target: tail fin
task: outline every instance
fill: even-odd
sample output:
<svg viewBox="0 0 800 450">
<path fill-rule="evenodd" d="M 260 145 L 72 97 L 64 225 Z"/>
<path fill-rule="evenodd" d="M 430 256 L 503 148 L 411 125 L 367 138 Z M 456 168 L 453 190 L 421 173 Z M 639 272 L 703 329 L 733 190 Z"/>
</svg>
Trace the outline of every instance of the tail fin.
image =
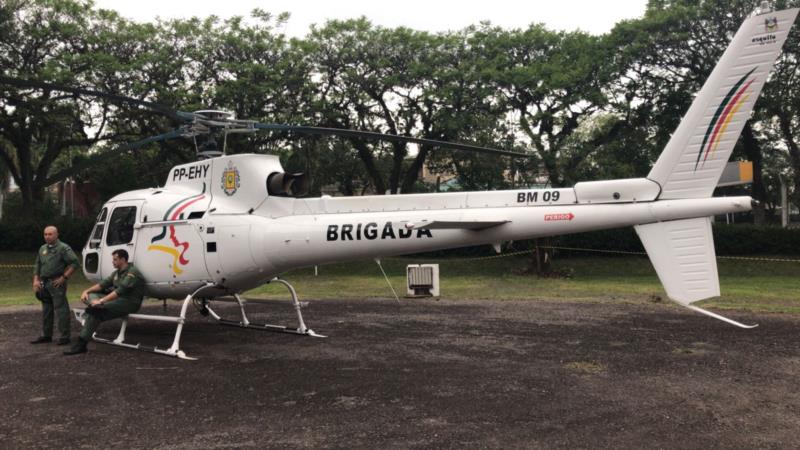
<svg viewBox="0 0 800 450">
<path fill-rule="evenodd" d="M 669 297 L 678 303 L 691 309 L 743 328 L 752 328 L 757 325 L 745 325 L 690 304 L 697 301 L 720 295 L 717 267 L 710 218 L 705 217 L 647 224 L 634 226 Z"/>
<path fill-rule="evenodd" d="M 772 12 L 755 13 L 743 23 L 699 93 L 647 177 L 660 185 L 662 189 L 659 199 L 677 199 L 710 197 L 730 156 L 733 148 L 771 70 L 798 12 L 798 8 Z"/>
</svg>

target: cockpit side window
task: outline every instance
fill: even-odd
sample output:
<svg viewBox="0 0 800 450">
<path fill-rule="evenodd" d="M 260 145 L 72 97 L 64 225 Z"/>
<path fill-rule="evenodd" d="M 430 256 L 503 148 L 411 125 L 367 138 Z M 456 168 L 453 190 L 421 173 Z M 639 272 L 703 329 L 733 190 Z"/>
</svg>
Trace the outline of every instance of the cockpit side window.
<svg viewBox="0 0 800 450">
<path fill-rule="evenodd" d="M 101 242 L 106 220 L 107 214 L 107 208 L 103 208 L 99 214 L 91 235 L 89 241 L 89 248 L 98 248 Z"/>
<path fill-rule="evenodd" d="M 126 244 L 132 241 L 136 212 L 136 206 L 127 206 L 125 207 L 119 207 L 115 208 L 109 221 L 106 242 L 108 246 L 115 245 Z"/>
</svg>

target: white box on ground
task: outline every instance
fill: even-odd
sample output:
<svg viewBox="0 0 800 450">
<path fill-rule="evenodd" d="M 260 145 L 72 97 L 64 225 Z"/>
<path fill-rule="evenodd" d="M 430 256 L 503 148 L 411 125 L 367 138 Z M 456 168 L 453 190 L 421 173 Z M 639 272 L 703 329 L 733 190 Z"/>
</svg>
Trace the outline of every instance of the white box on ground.
<svg viewBox="0 0 800 450">
<path fill-rule="evenodd" d="M 440 297 L 439 280 L 439 264 L 411 264 L 407 266 L 407 297 L 424 297 L 429 296 Z"/>
</svg>

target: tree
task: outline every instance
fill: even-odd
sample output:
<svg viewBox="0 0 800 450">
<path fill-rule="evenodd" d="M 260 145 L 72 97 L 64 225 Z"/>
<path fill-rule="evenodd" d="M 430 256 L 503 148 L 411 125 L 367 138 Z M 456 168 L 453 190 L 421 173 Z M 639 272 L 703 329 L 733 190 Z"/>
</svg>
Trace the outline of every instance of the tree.
<svg viewBox="0 0 800 450">
<path fill-rule="evenodd" d="M 618 58 L 625 69 L 624 77 L 614 88 L 613 102 L 616 110 L 625 117 L 630 129 L 645 129 L 647 138 L 640 143 L 654 161 L 691 103 L 693 96 L 702 86 L 742 22 L 760 2 L 747 0 L 727 1 L 718 0 L 701 2 L 687 0 L 661 1 L 650 1 L 644 18 L 617 24 L 608 38 L 611 46 L 618 49 Z M 771 131 L 774 116 L 779 115 L 778 109 L 795 104 L 791 100 L 791 93 L 796 87 L 789 81 L 797 69 L 790 61 L 796 57 L 797 30 L 793 29 L 775 73 L 768 81 L 762 96 L 756 104 L 753 115 L 746 124 L 734 151 L 734 158 L 746 158 L 754 163 L 754 178 L 751 195 L 763 204 L 755 212 L 756 223 L 764 220 L 763 206 L 770 198 L 764 176 L 775 169 L 765 167 L 765 161 L 778 162 L 776 158 L 764 158 L 764 153 L 772 149 L 769 135 L 782 135 Z M 775 180 L 774 175 L 766 180 Z"/>
<path fill-rule="evenodd" d="M 422 136 L 443 141 L 466 141 L 489 147 L 500 148 L 524 153 L 524 148 L 518 144 L 511 129 L 504 120 L 504 106 L 496 94 L 496 85 L 484 76 L 483 71 L 492 64 L 486 52 L 486 44 L 478 27 L 468 27 L 463 30 L 436 35 L 429 42 L 430 49 L 416 60 L 409 85 L 416 88 L 416 96 L 408 96 L 407 107 L 418 115 Z M 408 183 L 416 181 L 416 175 L 428 157 L 428 168 L 457 174 L 461 187 L 468 189 L 497 189 L 509 186 L 521 171 L 534 165 L 530 159 L 516 159 L 445 149 L 434 149 L 422 147 L 409 167 L 403 188 L 406 193 L 409 189 Z"/>
<path fill-rule="evenodd" d="M 772 168 L 770 175 L 774 178 L 780 173 L 789 176 L 793 184 L 793 197 L 795 203 L 800 203 L 800 31 L 796 23 L 791 31 L 783 48 L 783 52 L 776 65 L 773 76 L 765 87 L 762 96 L 764 109 L 761 116 L 768 142 L 782 142 L 785 148 L 786 158 L 779 158 L 787 164 Z M 800 1 L 790 1 L 780 7 L 800 7 Z M 781 170 L 784 166 L 791 170 Z"/>
<path fill-rule="evenodd" d="M 486 80 L 493 83 L 508 113 L 508 120 L 515 125 L 514 129 L 524 134 L 542 163 L 551 184 L 558 187 L 576 182 L 575 169 L 586 156 L 583 152 L 567 152 L 571 136 L 583 123 L 602 110 L 606 104 L 604 89 L 614 73 L 614 67 L 608 64 L 608 49 L 599 38 L 580 32 L 553 32 L 538 24 L 523 30 L 508 31 L 497 28 L 484 29 L 481 38 L 486 41 L 483 47 L 486 53 L 484 57 L 489 63 L 482 72 Z"/>
<path fill-rule="evenodd" d="M 41 201 L 51 169 L 57 166 L 65 152 L 75 148 L 84 148 L 105 138 L 105 123 L 108 117 L 108 106 L 101 104 L 95 108 L 86 100 L 54 92 L 3 85 L 0 89 L 0 157 L 21 191 L 24 211 L 31 213 L 34 204 Z M 0 6 L 0 27 L 3 37 L 0 41 L 0 68 L 6 76 L 77 84 L 91 77 L 94 69 L 93 54 L 101 44 L 97 36 L 112 26 L 117 19 L 114 15 L 101 15 L 92 10 L 89 2 L 66 0 L 37 0 L 31 1 L 11 0 Z M 91 135 L 86 131 L 91 128 L 98 130 Z"/>
<path fill-rule="evenodd" d="M 494 141 L 491 131 L 498 122 L 491 108 L 492 97 L 489 87 L 479 75 L 478 56 L 467 42 L 468 33 L 434 35 L 405 28 L 387 29 L 372 26 L 366 19 L 345 21 L 331 21 L 321 28 L 312 30 L 307 43 L 308 57 L 314 69 L 311 82 L 316 86 L 317 99 L 312 107 L 320 116 L 320 125 L 342 128 L 354 128 L 400 136 L 481 144 Z M 376 193 L 410 192 L 415 188 L 419 173 L 427 157 L 434 151 L 438 153 L 444 149 L 420 146 L 414 155 L 403 142 L 377 143 L 352 138 L 352 143 L 363 163 Z"/>
</svg>

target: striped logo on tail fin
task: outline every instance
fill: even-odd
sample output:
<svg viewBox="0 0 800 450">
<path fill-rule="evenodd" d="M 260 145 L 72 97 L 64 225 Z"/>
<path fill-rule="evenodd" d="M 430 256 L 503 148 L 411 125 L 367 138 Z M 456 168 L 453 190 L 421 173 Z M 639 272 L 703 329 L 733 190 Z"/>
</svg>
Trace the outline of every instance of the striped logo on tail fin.
<svg viewBox="0 0 800 450">
<path fill-rule="evenodd" d="M 750 94 L 745 92 L 756 79 L 755 76 L 742 86 L 746 79 L 758 68 L 754 67 L 737 82 L 729 91 L 718 107 L 713 117 L 708 126 L 702 143 L 699 150 L 694 170 L 696 171 L 702 156 L 703 164 L 707 159 L 710 152 L 713 156 L 713 150 L 715 150 L 730 121 Z"/>
</svg>

